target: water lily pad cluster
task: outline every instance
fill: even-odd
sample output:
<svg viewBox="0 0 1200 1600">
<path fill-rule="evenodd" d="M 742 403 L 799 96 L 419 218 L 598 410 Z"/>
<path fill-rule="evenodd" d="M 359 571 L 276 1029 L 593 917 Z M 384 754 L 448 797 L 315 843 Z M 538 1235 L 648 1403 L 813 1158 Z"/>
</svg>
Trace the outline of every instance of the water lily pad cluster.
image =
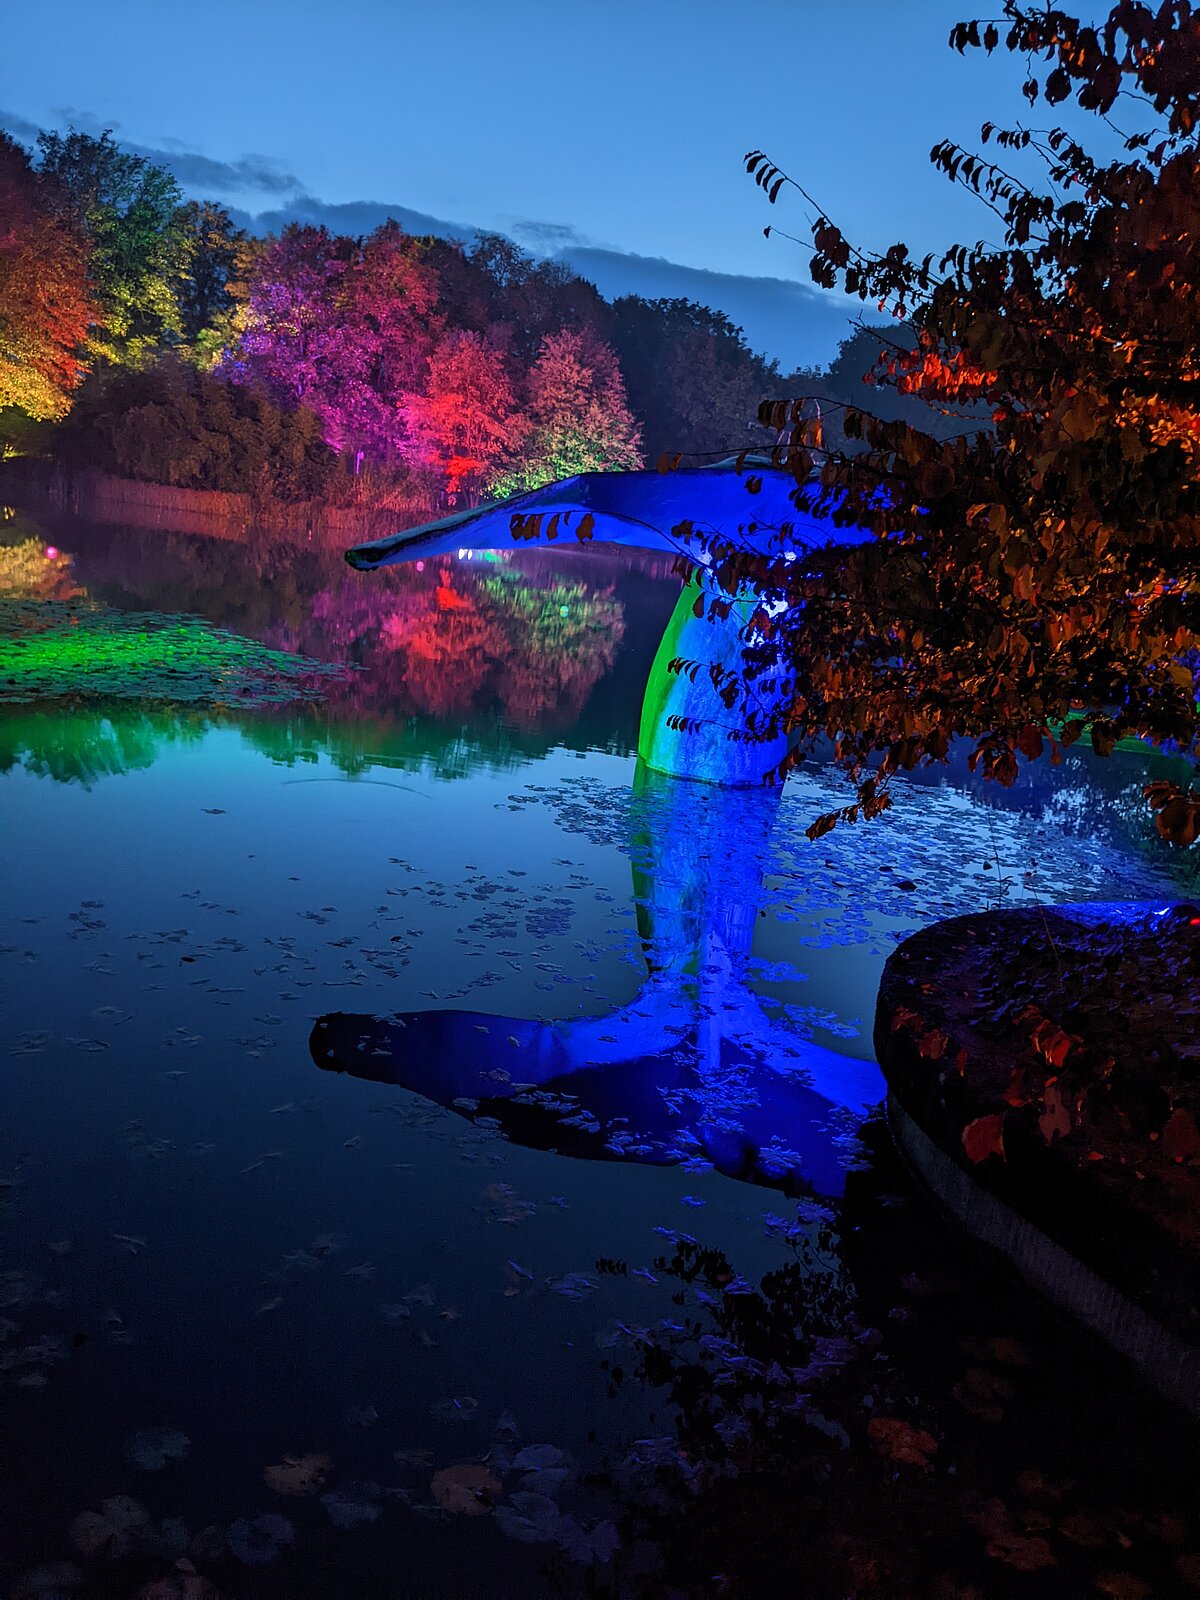
<svg viewBox="0 0 1200 1600">
<path fill-rule="evenodd" d="M 200 705 L 267 705 L 320 698 L 330 684 L 346 678 L 346 668 L 275 650 L 188 615 L 122 611 L 83 599 L 34 601 L 0 595 L 0 703 L 60 699 L 100 698 Z"/>
</svg>

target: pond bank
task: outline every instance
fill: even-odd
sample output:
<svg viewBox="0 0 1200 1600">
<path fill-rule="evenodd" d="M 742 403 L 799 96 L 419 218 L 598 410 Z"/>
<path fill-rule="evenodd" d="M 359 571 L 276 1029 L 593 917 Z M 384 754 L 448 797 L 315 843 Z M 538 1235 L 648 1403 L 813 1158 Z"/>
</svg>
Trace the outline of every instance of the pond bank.
<svg viewBox="0 0 1200 1600">
<path fill-rule="evenodd" d="M 46 460 L 22 457 L 0 463 L 0 498 L 130 526 L 240 539 L 250 527 L 322 537 L 330 542 L 352 542 L 383 535 L 436 514 L 436 509 L 423 503 L 397 503 L 387 506 L 331 506 L 318 501 L 289 502 L 243 493 L 183 488 L 128 479 L 93 470 L 72 470 Z"/>
<path fill-rule="evenodd" d="M 889 1109 L 897 1144 L 933 1194 L 976 1236 L 999 1251 L 1051 1300 L 1069 1310 L 1133 1362 L 1156 1389 L 1200 1416 L 1200 1145 L 1193 1105 L 1200 919 L 1189 905 L 1108 904 L 1011 910 L 954 918 L 907 939 L 889 960 L 880 986 L 875 1033 L 877 1055 L 889 1085 Z"/>
</svg>

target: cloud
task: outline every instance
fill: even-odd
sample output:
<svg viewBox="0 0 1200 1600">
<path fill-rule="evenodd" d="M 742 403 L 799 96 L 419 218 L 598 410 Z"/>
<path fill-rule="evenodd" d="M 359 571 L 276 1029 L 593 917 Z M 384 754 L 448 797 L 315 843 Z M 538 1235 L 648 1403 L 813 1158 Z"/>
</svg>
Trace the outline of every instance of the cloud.
<svg viewBox="0 0 1200 1600">
<path fill-rule="evenodd" d="M 517 241 L 536 253 L 547 253 L 571 247 L 588 247 L 592 242 L 570 224 L 540 220 L 525 219 L 512 221 L 507 230 Z"/>
<path fill-rule="evenodd" d="M 0 128 L 22 143 L 31 144 L 40 130 L 36 124 L 16 114 L 0 109 Z"/>
<path fill-rule="evenodd" d="M 356 236 L 369 233 L 388 220 L 394 220 L 408 233 L 471 242 L 481 234 L 490 231 L 470 224 L 446 220 L 394 203 L 371 200 L 359 200 L 341 203 L 326 202 L 312 196 L 301 194 L 280 207 L 255 213 L 239 212 L 235 214 L 239 225 L 255 234 L 261 235 L 277 231 L 290 222 L 324 227 L 333 232 Z"/>
<path fill-rule="evenodd" d="M 836 354 L 839 342 L 853 332 L 851 317 L 862 314 L 858 305 L 798 280 L 723 273 L 684 265 L 661 258 L 592 247 L 570 247 L 559 251 L 555 258 L 595 284 L 609 300 L 633 293 L 646 298 L 685 298 L 725 312 L 743 330 L 752 349 L 778 360 L 785 373 L 802 366 L 826 365 Z"/>
<path fill-rule="evenodd" d="M 302 193 L 303 183 L 295 175 L 281 171 L 270 158 L 248 154 L 234 161 L 222 161 L 194 152 L 127 144 L 125 148 L 171 171 L 183 188 L 196 192 L 197 198 L 218 194 L 251 193 L 281 196 Z"/>
<path fill-rule="evenodd" d="M 302 193 L 303 185 L 298 177 L 281 170 L 277 162 L 267 156 L 247 154 L 233 161 L 223 161 L 188 149 L 175 140 L 164 140 L 161 146 L 144 145 L 121 139 L 122 148 L 170 171 L 185 190 L 199 197 L 213 197 L 236 194 L 283 196 Z M 58 109 L 55 114 L 56 124 L 98 136 L 109 128 L 116 132 L 116 125 L 104 122 L 88 111 L 67 107 Z M 0 110 L 0 125 L 24 143 L 32 143 L 40 130 L 37 125 L 16 113 Z"/>
</svg>

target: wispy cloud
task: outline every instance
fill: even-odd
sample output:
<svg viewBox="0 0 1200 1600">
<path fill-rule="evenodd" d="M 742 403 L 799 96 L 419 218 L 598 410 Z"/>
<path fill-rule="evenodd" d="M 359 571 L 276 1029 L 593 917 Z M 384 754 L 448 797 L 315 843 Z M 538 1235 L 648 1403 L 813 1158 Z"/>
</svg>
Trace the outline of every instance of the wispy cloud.
<svg viewBox="0 0 1200 1600">
<path fill-rule="evenodd" d="M 570 247 L 585 247 L 593 242 L 572 225 L 558 222 L 528 219 L 518 219 L 509 223 L 507 230 L 512 236 L 529 249 L 539 253 L 547 253 Z"/>
<path fill-rule="evenodd" d="M 298 177 L 281 169 L 279 163 L 266 156 L 248 153 L 233 161 L 220 160 L 186 148 L 173 139 L 163 141 L 161 145 L 145 145 L 121 138 L 121 147 L 170 171 L 184 189 L 199 196 L 256 195 L 283 197 L 303 193 L 303 184 Z M 72 127 L 96 137 L 109 128 L 117 134 L 120 125 L 107 123 L 87 110 L 65 107 L 56 110 L 54 120 L 57 127 Z M 0 126 L 25 143 L 32 143 L 40 130 L 36 124 L 16 113 L 0 110 Z"/>
</svg>

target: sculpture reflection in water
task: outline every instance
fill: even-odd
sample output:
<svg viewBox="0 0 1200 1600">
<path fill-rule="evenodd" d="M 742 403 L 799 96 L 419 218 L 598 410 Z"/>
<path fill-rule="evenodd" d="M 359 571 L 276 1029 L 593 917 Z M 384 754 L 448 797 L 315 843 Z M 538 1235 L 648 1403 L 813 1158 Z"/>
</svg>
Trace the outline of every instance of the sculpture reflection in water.
<svg viewBox="0 0 1200 1600">
<path fill-rule="evenodd" d="M 747 983 L 747 967 L 764 898 L 762 876 L 768 839 L 779 801 L 778 791 L 733 789 L 658 775 L 639 762 L 635 782 L 631 849 L 638 928 L 649 975 L 634 1000 L 605 1016 L 546 1022 L 464 1010 L 430 1010 L 375 1017 L 335 1013 L 319 1019 L 311 1034 L 312 1057 L 321 1068 L 402 1086 L 474 1120 L 489 1118 L 517 1142 L 570 1155 L 662 1165 L 694 1162 L 737 1178 L 794 1192 L 841 1193 L 846 1172 L 839 1131 L 883 1095 L 875 1066 L 803 1040 L 771 1019 Z"/>
</svg>

